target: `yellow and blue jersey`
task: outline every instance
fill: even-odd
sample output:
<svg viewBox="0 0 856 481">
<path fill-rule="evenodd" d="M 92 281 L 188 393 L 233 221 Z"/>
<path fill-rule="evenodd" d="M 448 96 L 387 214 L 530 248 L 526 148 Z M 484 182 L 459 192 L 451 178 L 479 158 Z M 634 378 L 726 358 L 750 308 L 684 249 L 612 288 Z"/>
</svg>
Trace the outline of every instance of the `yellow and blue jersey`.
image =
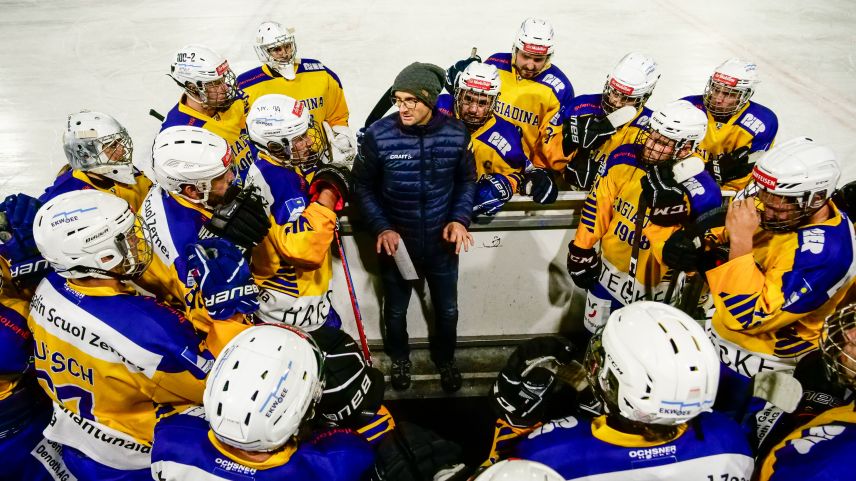
<svg viewBox="0 0 856 481">
<path fill-rule="evenodd" d="M 856 450 L 856 413 L 853 402 L 847 405 L 831 409 L 819 415 L 793 432 L 777 445 L 773 449 L 760 465 L 758 481 L 833 481 L 853 479 L 853 469 L 848 461 Z"/>
<path fill-rule="evenodd" d="M 52 272 L 41 282 L 31 301 L 29 326 L 34 336 L 36 377 L 54 403 L 53 420 L 44 433 L 48 439 L 79 450 L 95 461 L 116 469 L 141 469 L 150 465 L 150 452 L 155 423 L 160 416 L 201 402 L 205 377 L 213 364 L 214 356 L 202 347 L 190 323 L 177 311 L 149 297 L 135 295 L 131 289 L 117 290 L 111 287 L 86 287 L 73 285 Z"/>
<path fill-rule="evenodd" d="M 708 411 L 700 415 L 692 422 L 679 427 L 675 438 L 658 441 L 647 441 L 640 435 L 627 434 L 611 428 L 606 422 L 606 416 L 597 417 L 591 421 L 569 417 L 553 421 L 536 429 L 516 445 L 512 453 L 513 457 L 540 462 L 556 470 L 565 480 L 594 479 L 607 481 L 632 479 L 649 481 L 696 480 L 749 480 L 753 470 L 753 461 L 749 446 L 737 424 L 722 414 Z"/>
<path fill-rule="evenodd" d="M 486 174 L 500 174 L 508 179 L 512 187 L 512 192 L 516 192 L 524 171 L 531 163 L 524 151 L 520 130 L 513 124 L 501 117 L 494 115 L 471 134 L 470 149 L 473 153 L 476 169 L 476 177 L 480 178 Z M 454 97 L 449 94 L 442 94 L 437 98 L 436 111 L 454 118 Z"/>
<path fill-rule="evenodd" d="M 248 105 L 245 97 L 240 97 L 224 112 L 220 112 L 213 118 L 186 106 L 186 94 L 183 94 L 181 99 L 167 114 L 161 126 L 161 131 L 167 128 L 175 126 L 193 126 L 203 128 L 225 139 L 232 152 L 234 164 L 237 168 L 239 178 L 243 180 L 249 167 L 254 160 L 257 150 L 251 141 L 246 126 L 246 118 L 248 111 Z"/>
<path fill-rule="evenodd" d="M 301 59 L 295 70 L 295 77 L 292 81 L 286 79 L 266 65 L 259 66 L 238 76 L 237 81 L 238 88 L 244 91 L 248 98 L 249 107 L 260 97 L 269 94 L 279 94 L 286 95 L 299 101 L 309 110 L 314 120 L 319 123 L 326 122 L 331 126 L 348 126 L 349 112 L 340 79 L 335 73 L 316 59 Z"/>
<path fill-rule="evenodd" d="M 768 108 L 760 104 L 750 101 L 734 114 L 725 122 L 718 122 L 711 113 L 706 110 L 702 95 L 696 95 L 683 98 L 707 114 L 708 122 L 705 136 L 698 149 L 706 161 L 724 154 L 732 152 L 743 147 L 749 147 L 750 154 L 769 150 L 773 145 L 778 129 L 778 120 L 776 114 Z M 738 191 L 745 187 L 751 179 L 751 172 L 744 177 L 727 183 L 722 188 Z"/>
<path fill-rule="evenodd" d="M 86 172 L 72 169 L 64 169 L 39 198 L 40 201 L 44 203 L 64 193 L 80 190 L 93 189 L 120 197 L 126 201 L 134 212 L 138 212 L 146 195 L 152 186 L 152 182 L 140 171 L 134 169 L 136 184 L 128 185 L 116 182 L 106 178 L 103 182 L 91 178 Z"/>
<path fill-rule="evenodd" d="M 761 370 L 791 370 L 801 356 L 817 347 L 823 322 L 844 296 L 856 276 L 856 243 L 852 222 L 830 202 L 833 214 L 829 220 L 803 226 L 793 232 L 781 233 L 757 232 L 753 252 L 729 261 L 707 272 L 707 278 L 716 311 L 708 329 L 719 345 L 721 360 L 733 370 L 749 378 Z M 727 242 L 727 231 L 716 231 L 719 242 Z"/>
<path fill-rule="evenodd" d="M 663 227 L 652 224 L 644 212 L 642 236 L 639 243 L 636 277 L 641 288 L 633 299 L 632 282 L 628 275 L 635 233 L 635 225 L 639 211 L 638 206 L 642 191 L 640 180 L 646 174 L 638 158 L 640 146 L 633 144 L 625 144 L 615 149 L 608 157 L 604 165 L 604 171 L 599 181 L 587 196 L 582 209 L 580 223 L 573 243 L 582 248 L 593 248 L 599 241 L 603 269 L 598 284 L 593 288 L 600 291 L 597 296 L 605 299 L 612 298 L 624 305 L 644 297 L 654 300 L 663 300 L 668 286 L 665 276 L 668 269 L 662 261 L 662 250 L 665 242 L 679 227 Z M 682 183 L 692 218 L 720 206 L 722 201 L 721 192 L 714 179 L 705 170 Z"/>
<path fill-rule="evenodd" d="M 152 455 L 152 476 L 161 481 L 203 480 L 208 481 L 240 481 L 249 480 L 264 481 L 295 480 L 318 481 L 326 480 L 345 481 L 365 479 L 374 464 L 374 453 L 367 442 L 351 430 L 333 429 L 313 433 L 307 440 L 298 442 L 291 441 L 264 461 L 254 461 L 238 457 L 234 450 L 226 448 L 214 435 L 204 417 L 204 411 L 201 406 L 163 419 L 157 424 Z"/>
<path fill-rule="evenodd" d="M 522 135 L 525 154 L 536 167 L 560 170 L 553 164 L 563 158 L 550 158 L 545 150 L 545 146 L 549 144 L 561 125 L 560 118 L 561 110 L 569 106 L 574 97 L 573 87 L 567 76 L 556 65 L 550 65 L 532 79 L 525 79 L 519 76 L 512 62 L 512 53 L 496 53 L 484 62 L 497 67 L 501 82 L 500 94 L 495 105 L 495 113 L 509 121 L 520 129 Z"/>
<path fill-rule="evenodd" d="M 603 117 L 607 116 L 602 107 L 602 94 L 588 94 L 575 97 L 567 108 L 561 112 L 560 121 L 555 130 L 556 134 L 551 137 L 544 150 L 550 159 L 563 159 L 555 162 L 553 167 L 560 171 L 567 163 L 577 157 L 578 151 L 571 152 L 569 156 L 565 157 L 562 149 L 563 123 L 571 117 L 596 116 Z M 634 142 L 638 134 L 648 123 L 652 114 L 651 110 L 643 106 L 632 120 L 621 127 L 603 143 L 598 147 L 588 152 L 589 157 L 598 163 L 600 168 L 595 183 L 601 173 L 606 160 L 610 153 L 620 145 L 629 144 Z"/>
<path fill-rule="evenodd" d="M 330 251 L 337 217 L 334 212 L 318 203 L 310 203 L 307 194 L 307 180 L 296 170 L 279 165 L 262 153 L 248 173 L 247 182 L 259 188 L 269 215 L 272 226 L 263 242 L 253 249 L 252 269 L 254 277 L 262 292 L 259 297 L 261 304 L 257 317 L 269 322 L 282 322 L 311 330 L 324 323 L 332 308 L 332 259 Z"/>
</svg>

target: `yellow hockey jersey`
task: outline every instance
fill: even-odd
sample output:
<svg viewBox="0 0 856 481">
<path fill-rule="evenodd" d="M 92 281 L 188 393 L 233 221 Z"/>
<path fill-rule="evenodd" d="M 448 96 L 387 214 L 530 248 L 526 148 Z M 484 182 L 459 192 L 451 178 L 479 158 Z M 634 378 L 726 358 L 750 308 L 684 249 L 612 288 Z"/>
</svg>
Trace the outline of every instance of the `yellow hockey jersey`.
<svg viewBox="0 0 856 481">
<path fill-rule="evenodd" d="M 160 416 L 201 402 L 205 377 L 213 364 L 214 356 L 202 347 L 189 322 L 177 311 L 148 297 L 134 295 L 131 289 L 119 290 L 109 287 L 85 287 L 72 284 L 52 272 L 42 281 L 32 299 L 29 324 L 35 343 L 35 364 L 37 379 L 54 403 L 54 418 L 44 433 L 48 439 L 79 450 L 97 462 L 119 469 L 141 469 L 149 466 L 154 425 Z"/>
<path fill-rule="evenodd" d="M 183 94 L 178 104 L 170 110 L 162 124 L 161 130 L 178 125 L 200 127 L 210 131 L 226 140 L 232 151 L 233 161 L 239 172 L 239 177 L 243 179 L 250 164 L 254 161 L 256 150 L 250 140 L 246 127 L 246 116 L 248 112 L 248 106 L 246 98 L 240 98 L 233 103 L 227 111 L 219 113 L 213 118 L 186 106 L 186 94 Z"/>
<path fill-rule="evenodd" d="M 848 217 L 830 202 L 834 215 L 824 222 L 802 226 L 794 232 L 782 233 L 756 232 L 753 252 L 729 261 L 707 272 L 707 278 L 716 311 L 709 325 L 709 332 L 719 344 L 722 361 L 734 370 L 748 377 L 762 370 L 792 368 L 803 354 L 816 348 L 823 322 L 844 296 L 856 276 L 856 243 L 853 226 Z M 727 232 L 720 229 L 716 234 L 720 243 L 727 242 Z"/>
<path fill-rule="evenodd" d="M 663 227 L 652 224 L 644 213 L 642 237 L 639 242 L 639 250 L 636 275 L 640 289 L 633 295 L 633 281 L 628 276 L 638 210 L 638 202 L 642 192 L 640 180 L 645 174 L 637 158 L 639 146 L 632 144 L 625 144 L 615 149 L 609 156 L 604 166 L 604 172 L 599 182 L 590 192 L 583 206 L 580 223 L 573 243 L 582 248 L 593 248 L 599 241 L 603 269 L 598 283 L 614 298 L 626 304 L 645 298 L 655 300 L 663 300 L 668 286 L 664 278 L 668 269 L 662 262 L 662 249 L 665 242 L 678 227 Z M 695 217 L 722 204 L 720 190 L 711 176 L 704 171 L 682 183 L 689 202 L 691 216 Z"/>
<path fill-rule="evenodd" d="M 697 95 L 683 98 L 707 114 L 708 122 L 705 136 L 698 148 L 706 162 L 723 154 L 732 152 L 742 147 L 749 147 L 750 154 L 769 150 L 773 145 L 778 129 L 778 122 L 777 117 L 773 111 L 763 105 L 750 101 L 734 114 L 725 122 L 718 122 L 711 113 L 706 110 L 703 101 L 703 96 Z M 738 191 L 744 188 L 751 179 L 751 171 L 745 177 L 731 181 L 723 185 L 723 189 Z"/>
<path fill-rule="evenodd" d="M 283 94 L 300 101 L 311 113 L 316 122 L 326 122 L 331 126 L 348 126 L 349 112 L 341 82 L 336 74 L 316 59 L 300 59 L 295 72 L 296 78 L 289 81 L 266 65 L 254 68 L 237 77 L 238 88 L 243 90 L 248 97 L 249 107 L 260 97 L 267 94 Z"/>
<path fill-rule="evenodd" d="M 511 53 L 499 53 L 491 56 L 484 62 L 498 68 L 501 82 L 500 94 L 496 101 L 495 112 L 521 129 L 525 153 L 535 166 L 559 170 L 554 164 L 562 158 L 549 158 L 544 148 L 558 132 L 561 110 L 568 107 L 574 96 L 573 86 L 565 74 L 556 65 L 551 65 L 546 68 L 533 79 L 524 79 L 518 75 Z"/>
<path fill-rule="evenodd" d="M 254 277 L 262 292 L 259 297 L 261 305 L 256 317 L 269 322 L 282 322 L 311 330 L 324 323 L 332 306 L 332 258 L 330 252 L 337 216 L 333 211 L 317 203 L 310 203 L 307 197 L 307 182 L 302 175 L 293 169 L 280 166 L 262 153 L 248 172 L 247 182 L 259 187 L 269 213 L 272 227 L 264 241 L 253 249 L 252 269 Z"/>
<path fill-rule="evenodd" d="M 108 179 L 104 182 L 93 179 L 85 172 L 67 168 L 62 170 L 51 186 L 38 198 L 44 203 L 64 193 L 78 190 L 93 189 L 112 194 L 127 201 L 133 211 L 138 212 L 146 195 L 152 186 L 152 182 L 142 173 L 135 169 L 135 176 L 136 184 L 128 185 L 116 182 Z"/>
</svg>

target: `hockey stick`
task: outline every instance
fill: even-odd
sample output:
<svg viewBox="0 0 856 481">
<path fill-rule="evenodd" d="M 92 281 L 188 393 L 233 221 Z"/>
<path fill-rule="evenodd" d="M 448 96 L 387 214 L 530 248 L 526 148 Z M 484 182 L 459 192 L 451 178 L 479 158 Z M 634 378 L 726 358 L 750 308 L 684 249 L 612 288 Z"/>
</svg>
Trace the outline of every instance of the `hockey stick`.
<svg viewBox="0 0 856 481">
<path fill-rule="evenodd" d="M 336 241 L 344 272 L 357 328 L 363 353 L 369 366 L 372 366 L 372 359 L 364 329 L 361 314 L 353 285 L 348 263 L 339 233 L 338 224 L 334 230 L 334 236 Z"/>
<path fill-rule="evenodd" d="M 149 109 L 149 115 L 155 118 L 159 121 L 163 122 L 165 118 L 163 115 L 153 109 Z"/>
<path fill-rule="evenodd" d="M 689 234 L 697 248 L 702 247 L 703 237 L 708 230 L 725 225 L 725 217 L 727 210 L 727 206 L 722 206 L 703 213 L 697 218 L 695 223 L 686 225 L 682 228 Z M 675 290 L 679 273 L 674 273 L 670 280 L 668 288 L 665 296 L 664 303 L 670 304 Z"/>
<path fill-rule="evenodd" d="M 630 278 L 631 284 L 630 300 L 628 304 L 635 302 L 638 286 L 638 281 L 636 276 L 638 260 L 640 248 L 642 232 L 644 224 L 644 220 L 647 215 L 648 203 L 646 196 L 642 193 L 639 198 L 637 206 L 636 218 L 634 222 L 634 235 L 628 274 Z"/>
</svg>

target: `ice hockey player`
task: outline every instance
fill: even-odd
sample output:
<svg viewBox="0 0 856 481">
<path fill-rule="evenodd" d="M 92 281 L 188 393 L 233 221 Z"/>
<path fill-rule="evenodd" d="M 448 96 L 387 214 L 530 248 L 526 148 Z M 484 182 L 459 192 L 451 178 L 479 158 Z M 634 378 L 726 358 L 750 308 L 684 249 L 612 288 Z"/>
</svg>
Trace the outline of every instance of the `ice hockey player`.
<svg viewBox="0 0 856 481">
<path fill-rule="evenodd" d="M 260 97 L 253 105 L 247 119 L 251 138 L 261 152 L 248 174 L 247 181 L 250 186 L 257 186 L 273 227 L 263 242 L 253 250 L 253 272 L 260 289 L 261 307 L 256 315 L 262 321 L 292 324 L 310 331 L 323 324 L 338 327 L 342 322 L 332 306 L 332 258 L 330 252 L 337 220 L 336 212 L 343 208 L 351 189 L 350 171 L 340 165 L 329 163 L 318 166 L 322 159 L 328 160 L 330 148 L 324 129 L 312 118 L 304 104 L 284 95 L 271 94 Z M 308 173 L 309 183 L 303 176 L 304 171 Z"/>
<path fill-rule="evenodd" d="M 252 69 L 238 76 L 238 87 L 246 93 L 250 107 L 265 94 L 282 94 L 298 100 L 309 110 L 313 119 L 327 131 L 333 150 L 333 161 L 349 163 L 357 151 L 352 133 L 348 125 L 349 112 L 340 79 L 334 72 L 317 60 L 299 57 L 293 28 L 285 28 L 277 22 L 265 21 L 259 26 L 255 41 L 254 49 L 262 65 Z"/>
<path fill-rule="evenodd" d="M 718 390 L 719 363 L 716 351 L 697 322 L 677 309 L 661 303 L 643 301 L 634 303 L 613 312 L 605 326 L 596 333 L 589 344 L 584 363 L 590 384 L 605 408 L 606 414 L 589 421 L 571 416 L 544 424 L 516 446 L 511 456 L 543 463 L 557 471 L 566 480 L 601 478 L 606 479 L 686 480 L 708 481 L 712 479 L 750 479 L 754 465 L 749 446 L 737 424 L 726 416 L 710 411 Z"/>
<path fill-rule="evenodd" d="M 852 221 L 830 200 L 838 181 L 840 172 L 837 160 L 831 151 L 807 138 L 795 138 L 772 149 L 758 160 L 752 173 L 753 179 L 742 196 L 729 205 L 724 231 L 715 231 L 718 243 L 728 246 L 728 257 L 724 263 L 705 272 L 716 310 L 707 327 L 709 334 L 718 346 L 722 362 L 729 368 L 723 370 L 723 388 L 732 395 L 745 391 L 751 377 L 760 372 L 772 370 L 792 371 L 799 358 L 817 347 L 823 321 L 841 300 L 856 276 L 856 248 Z M 674 255 L 688 259 L 700 255 L 697 249 L 682 241 L 668 243 L 667 249 L 675 249 Z M 725 405 L 726 398 L 718 401 L 718 408 Z"/>
<path fill-rule="evenodd" d="M 854 408 L 854 392 L 856 388 L 856 305 L 848 305 L 826 319 L 819 344 L 821 352 L 814 352 L 800 360 L 795 375 L 803 385 L 804 391 L 803 397 L 796 411 L 791 414 L 782 414 L 776 425 L 791 427 L 778 439 L 774 439 L 775 445 L 770 453 L 760 458 L 758 480 L 763 481 L 843 481 L 853 478 L 847 462 L 856 447 L 856 412 Z M 801 370 L 805 370 L 806 376 L 801 376 Z"/>
<path fill-rule="evenodd" d="M 29 326 L 33 334 L 36 376 L 42 388 L 53 401 L 53 418 L 45 431 L 45 438 L 62 445 L 62 457 L 70 473 L 78 479 L 150 479 L 150 449 L 156 419 L 174 409 L 181 410 L 202 400 L 205 378 L 215 358 L 200 342 L 189 322 L 178 312 L 150 297 L 137 295 L 125 282 L 140 275 L 150 264 L 153 246 L 141 218 L 133 212 L 126 201 L 107 193 L 87 189 L 61 194 L 42 206 L 35 219 L 34 235 L 38 248 L 54 269 L 39 285 L 30 304 Z"/>
<path fill-rule="evenodd" d="M 153 242 L 155 255 L 151 268 L 138 282 L 142 287 L 185 312 L 197 330 L 208 339 L 209 345 L 216 350 L 233 334 L 220 331 L 238 327 L 231 324 L 212 321 L 229 319 L 239 324 L 247 321 L 244 317 L 256 310 L 258 289 L 254 285 L 233 284 L 228 298 L 213 298 L 201 296 L 188 260 L 188 247 L 196 244 L 198 239 L 219 236 L 248 251 L 264 239 L 270 224 L 259 196 L 247 190 L 241 190 L 234 186 L 235 174 L 231 151 L 224 139 L 205 129 L 189 126 L 177 126 L 160 131 L 153 143 L 153 170 L 156 184 L 144 200 L 142 214 Z M 247 262 L 238 256 L 232 270 Z M 212 326 L 219 330 L 211 333 Z"/>
<path fill-rule="evenodd" d="M 178 50 L 174 55 L 169 75 L 184 91 L 179 101 L 168 113 L 162 123 L 161 130 L 177 126 L 189 126 L 202 127 L 225 139 L 230 146 L 239 179 L 243 179 L 247 170 L 255 157 L 245 126 L 245 119 L 248 109 L 246 97 L 236 86 L 236 79 L 226 59 L 207 47 L 199 45 L 188 45 Z"/>
<path fill-rule="evenodd" d="M 94 189 L 113 194 L 127 201 L 136 213 L 152 183 L 145 175 L 135 168 L 132 161 L 133 145 L 132 140 L 126 129 L 114 118 L 104 113 L 84 110 L 69 115 L 63 137 L 64 149 L 68 162 L 54 182 L 39 199 L 44 203 L 62 193 L 83 189 Z"/>
<path fill-rule="evenodd" d="M 203 405 L 162 419 L 156 426 L 152 456 L 151 477 L 162 481 L 221 480 L 321 480 L 340 481 L 364 479 L 375 459 L 369 444 L 351 429 L 334 429 L 312 432 L 304 429 L 323 388 L 321 374 L 323 355 L 308 335 L 292 326 L 267 324 L 251 327 L 234 338 L 217 358 L 206 385 Z"/>
<path fill-rule="evenodd" d="M 660 75 L 657 64 L 653 58 L 640 52 L 630 52 L 624 56 L 607 76 L 602 93 L 577 96 L 562 113 L 561 133 L 553 136 L 545 148 L 551 159 L 568 158 L 563 177 L 574 187 L 587 191 L 591 189 L 605 164 L 605 159 L 618 146 L 632 142 L 650 119 L 652 112 L 645 104 L 652 94 Z M 634 118 L 627 123 L 616 128 L 605 117 L 624 106 L 631 106 L 638 110 Z"/>
<path fill-rule="evenodd" d="M 619 146 L 606 159 L 603 175 L 586 199 L 574 240 L 570 243 L 567 261 L 568 271 L 577 287 L 588 289 L 584 322 L 589 332 L 593 332 L 608 319 L 610 310 L 640 299 L 664 300 L 669 285 L 665 276 L 667 269 L 662 260 L 664 243 L 679 226 L 691 221 L 702 213 L 721 206 L 721 192 L 710 174 L 703 170 L 703 160 L 695 155 L 695 149 L 703 138 L 706 126 L 706 117 L 687 101 L 674 101 L 652 115 L 651 120 L 632 143 Z M 600 254 L 595 249 L 596 242 L 600 242 Z"/>
<path fill-rule="evenodd" d="M 438 97 L 436 108 L 439 112 L 455 117 L 462 121 L 470 133 L 471 139 L 470 147 L 475 161 L 477 181 L 477 189 L 473 214 L 491 216 L 496 214 L 518 189 L 525 169 L 533 167 L 524 152 L 521 135 L 516 126 L 493 112 L 500 92 L 500 80 L 498 71 L 495 66 L 473 61 L 456 77 L 453 95 L 442 94 Z"/>
<path fill-rule="evenodd" d="M 707 132 L 700 148 L 707 163 L 706 167 L 725 189 L 740 190 L 749 183 L 753 166 L 758 157 L 772 146 L 778 130 L 778 119 L 774 112 L 766 107 L 750 100 L 758 83 L 758 69 L 755 63 L 737 58 L 730 58 L 717 67 L 709 79 L 703 95 L 690 96 L 685 98 L 707 114 L 708 120 Z"/>
<path fill-rule="evenodd" d="M 501 94 L 494 109 L 496 113 L 521 129 L 525 153 L 536 168 L 528 171 L 522 192 L 532 195 L 538 203 L 552 203 L 558 194 L 552 174 L 565 166 L 553 164 L 560 159 L 548 158 L 544 148 L 558 132 L 561 109 L 569 107 L 574 95 L 573 87 L 567 76 L 551 62 L 554 51 L 554 29 L 545 19 L 527 18 L 521 25 L 517 33 L 510 53 L 496 53 L 484 62 L 498 67 L 501 83 Z"/>
<path fill-rule="evenodd" d="M 27 323 L 29 315 L 29 299 L 22 299 L 15 295 L 9 295 L 4 281 L 10 276 L 5 271 L 0 279 L 0 457 L 15 461 L 4 466 L 4 475 L 11 479 L 46 481 L 60 479 L 67 471 L 62 460 L 59 445 L 45 439 L 42 432 L 51 419 L 52 404 L 38 385 L 33 367 L 33 356 L 34 348 L 33 337 Z M 10 224 L 2 226 L 2 237 L 12 237 L 12 231 L 27 226 L 32 233 L 32 216 L 27 224 L 25 218 L 17 215 L 10 209 L 10 218 L 21 217 L 25 222 L 25 226 Z M 21 201 L 20 206 L 26 207 L 26 203 Z"/>
</svg>

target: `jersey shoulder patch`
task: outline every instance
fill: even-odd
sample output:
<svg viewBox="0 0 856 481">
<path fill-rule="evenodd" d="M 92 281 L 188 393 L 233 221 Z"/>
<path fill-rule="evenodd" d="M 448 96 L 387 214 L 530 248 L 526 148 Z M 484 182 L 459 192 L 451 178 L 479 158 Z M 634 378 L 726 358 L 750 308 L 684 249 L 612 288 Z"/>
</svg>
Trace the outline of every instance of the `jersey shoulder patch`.
<svg viewBox="0 0 856 481">
<path fill-rule="evenodd" d="M 179 110 L 178 103 L 167 114 L 161 126 L 160 131 L 173 126 L 193 126 L 202 127 L 206 123 L 202 120 Z"/>
<path fill-rule="evenodd" d="M 697 108 L 702 111 L 706 113 L 706 108 L 705 108 L 702 95 L 691 95 L 693 96 L 688 96 L 681 99 L 689 102 L 693 104 Z"/>
<path fill-rule="evenodd" d="M 552 65 L 542 72 L 533 79 L 534 81 L 550 88 L 553 92 L 560 104 L 565 105 L 572 101 L 574 96 L 572 84 L 566 75 L 555 65 Z"/>
<path fill-rule="evenodd" d="M 265 80 L 272 78 L 265 72 L 261 66 L 259 66 L 241 74 L 237 78 L 237 87 L 240 89 L 245 89 Z"/>
<path fill-rule="evenodd" d="M 627 165 L 638 168 L 639 167 L 638 152 L 639 150 L 637 145 L 631 143 L 620 145 L 610 153 L 605 162 L 604 176 L 610 169 L 620 165 Z"/>
<path fill-rule="evenodd" d="M 751 148 L 752 152 L 768 150 L 772 145 L 778 130 L 778 120 L 776 114 L 768 108 L 762 105 L 750 101 L 748 106 L 734 123 L 742 129 L 754 136 L 753 137 Z"/>
<path fill-rule="evenodd" d="M 438 96 L 435 106 L 435 110 L 441 113 L 450 117 L 455 117 L 454 106 L 454 97 L 450 94 L 444 93 Z"/>
<path fill-rule="evenodd" d="M 604 115 L 601 102 L 602 100 L 602 94 L 585 94 L 574 98 L 570 105 L 570 111 L 568 116 L 597 115 Z"/>
<path fill-rule="evenodd" d="M 492 55 L 485 60 L 485 63 L 497 67 L 497 69 L 502 70 L 509 72 L 511 71 L 511 53 L 497 53 Z"/>
</svg>

